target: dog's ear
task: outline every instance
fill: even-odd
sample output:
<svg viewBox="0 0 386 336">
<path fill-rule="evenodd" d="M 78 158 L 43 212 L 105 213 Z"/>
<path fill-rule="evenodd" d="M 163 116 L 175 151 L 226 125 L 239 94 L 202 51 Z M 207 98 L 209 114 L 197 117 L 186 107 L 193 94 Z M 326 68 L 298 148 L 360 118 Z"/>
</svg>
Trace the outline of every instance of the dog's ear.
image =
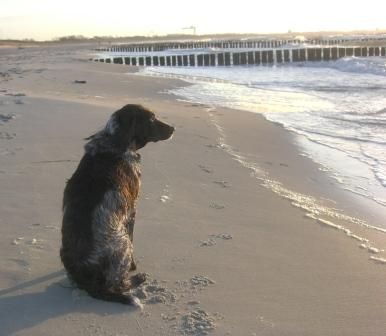
<svg viewBox="0 0 386 336">
<path fill-rule="evenodd" d="M 136 149 L 136 141 L 137 127 L 139 127 L 137 120 L 134 116 L 131 121 L 127 131 L 125 131 L 123 135 L 124 137 L 124 144 L 125 142 L 128 146 L 128 148 L 135 151 Z"/>
<path fill-rule="evenodd" d="M 142 147 L 143 138 L 147 132 L 143 128 L 143 122 L 141 122 L 140 117 L 133 111 L 135 113 L 130 113 L 118 111 L 113 117 L 112 125 L 115 127 L 108 127 L 113 129 L 113 132 L 109 134 L 112 138 L 116 146 L 124 150 L 130 149 L 134 151 Z"/>
</svg>

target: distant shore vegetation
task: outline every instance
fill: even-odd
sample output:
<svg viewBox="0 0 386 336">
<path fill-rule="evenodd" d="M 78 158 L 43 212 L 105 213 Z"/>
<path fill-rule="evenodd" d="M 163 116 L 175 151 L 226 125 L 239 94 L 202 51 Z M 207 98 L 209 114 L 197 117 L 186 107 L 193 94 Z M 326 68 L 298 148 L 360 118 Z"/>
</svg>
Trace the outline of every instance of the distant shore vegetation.
<svg viewBox="0 0 386 336">
<path fill-rule="evenodd" d="M 210 39 L 229 40 L 233 39 L 237 40 L 242 39 L 292 39 L 303 35 L 305 39 L 321 39 L 342 36 L 379 35 L 379 36 L 383 35 L 383 39 L 386 39 L 386 30 L 374 30 L 372 31 L 359 31 L 341 32 L 337 31 L 321 32 L 296 32 L 290 31 L 286 33 L 258 34 L 259 33 L 247 34 L 238 34 L 232 33 L 199 35 L 193 34 L 175 34 L 163 35 L 143 36 L 139 35 L 133 36 L 98 36 L 88 37 L 81 35 L 71 35 L 58 37 L 45 41 L 38 41 L 30 38 L 24 39 L 4 39 L 0 40 L 0 45 L 33 45 L 46 44 L 69 43 L 121 43 L 150 42 L 180 40 L 201 40 Z"/>
</svg>

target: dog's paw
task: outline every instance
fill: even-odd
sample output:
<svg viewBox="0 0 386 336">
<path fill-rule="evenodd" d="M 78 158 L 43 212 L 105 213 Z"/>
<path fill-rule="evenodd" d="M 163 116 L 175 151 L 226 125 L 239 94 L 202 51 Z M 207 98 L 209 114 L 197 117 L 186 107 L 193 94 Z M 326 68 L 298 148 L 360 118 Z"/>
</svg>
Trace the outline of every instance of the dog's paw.
<svg viewBox="0 0 386 336">
<path fill-rule="evenodd" d="M 130 278 L 131 286 L 133 287 L 137 287 L 146 281 L 148 277 L 148 274 L 146 273 L 137 273 L 137 274 L 133 276 Z"/>
</svg>

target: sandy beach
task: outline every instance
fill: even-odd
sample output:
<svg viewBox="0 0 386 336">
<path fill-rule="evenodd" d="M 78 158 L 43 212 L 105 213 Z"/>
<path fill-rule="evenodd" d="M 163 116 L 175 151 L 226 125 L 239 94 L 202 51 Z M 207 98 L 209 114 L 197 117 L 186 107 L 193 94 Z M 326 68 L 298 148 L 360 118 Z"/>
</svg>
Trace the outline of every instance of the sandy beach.
<svg viewBox="0 0 386 336">
<path fill-rule="evenodd" d="M 127 66 L 88 62 L 87 47 L 54 46 L 45 48 L 0 48 L 0 287 L 0 335 L 87 335 L 255 335 L 296 336 L 305 335 L 380 336 L 386 334 L 386 271 L 386 233 L 377 229 L 384 220 L 355 197 L 348 199 L 335 182 L 296 148 L 294 135 L 256 114 L 180 101 L 166 91 L 187 84 L 179 80 L 138 76 Z M 177 127 L 172 141 L 147 145 L 142 151 L 142 185 L 134 233 L 134 242 L 138 271 L 148 273 L 151 279 L 135 293 L 144 304 L 143 312 L 123 305 L 98 301 L 69 285 L 59 258 L 62 196 L 65 183 L 75 169 L 83 153 L 84 138 L 103 127 L 110 114 L 127 103 L 140 103 L 154 110 L 160 118 Z M 322 205 L 312 213 L 300 195 L 311 195 Z M 342 215 L 331 220 L 323 209 L 340 208 Z M 360 213 L 368 223 L 354 220 Z"/>
</svg>

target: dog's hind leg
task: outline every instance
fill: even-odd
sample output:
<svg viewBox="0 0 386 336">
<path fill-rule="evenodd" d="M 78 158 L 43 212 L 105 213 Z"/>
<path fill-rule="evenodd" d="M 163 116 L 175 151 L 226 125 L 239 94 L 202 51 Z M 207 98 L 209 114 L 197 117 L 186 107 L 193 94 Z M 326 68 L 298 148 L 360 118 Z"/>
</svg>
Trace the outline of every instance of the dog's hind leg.
<svg viewBox="0 0 386 336">
<path fill-rule="evenodd" d="M 133 244 L 133 235 L 135 220 L 136 213 L 134 210 L 130 215 L 130 217 L 126 224 L 126 228 L 130 238 L 130 239 Z"/>
<path fill-rule="evenodd" d="M 129 219 L 126 224 L 126 229 L 128 233 L 131 243 L 133 243 L 133 233 L 134 229 L 135 219 L 136 212 L 134 210 L 131 214 Z M 137 268 L 134 258 L 134 255 L 129 269 L 131 271 L 135 271 Z"/>
<path fill-rule="evenodd" d="M 133 259 L 130 265 L 129 271 L 135 271 L 137 269 L 136 262 L 133 260 L 135 259 Z"/>
<path fill-rule="evenodd" d="M 135 306 L 142 309 L 143 307 L 139 299 L 135 296 L 130 293 L 130 290 L 139 286 L 146 281 L 147 277 L 147 273 L 139 273 L 132 276 L 128 279 L 116 284 L 109 288 L 93 288 L 92 290 L 88 289 L 87 292 L 93 297 L 97 299 L 131 305 Z"/>
</svg>

